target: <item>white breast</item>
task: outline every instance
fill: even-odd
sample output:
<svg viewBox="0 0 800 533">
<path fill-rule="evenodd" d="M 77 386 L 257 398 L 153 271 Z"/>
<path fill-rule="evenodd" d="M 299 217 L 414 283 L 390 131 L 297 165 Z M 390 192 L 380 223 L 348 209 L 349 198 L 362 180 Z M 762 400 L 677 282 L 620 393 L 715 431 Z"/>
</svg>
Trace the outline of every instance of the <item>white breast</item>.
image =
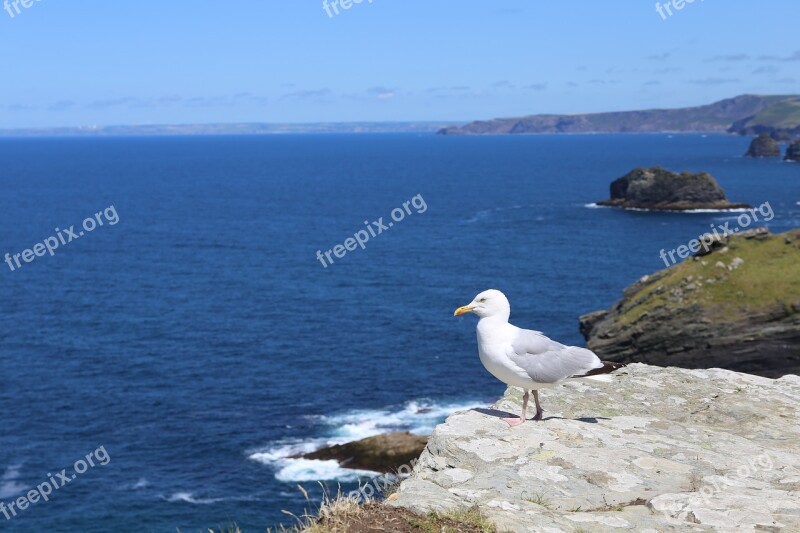
<svg viewBox="0 0 800 533">
<path fill-rule="evenodd" d="M 512 340 L 516 337 L 518 328 L 510 324 L 493 322 L 488 319 L 482 319 L 478 324 L 477 331 L 479 356 L 484 367 L 495 377 L 506 384 L 527 389 L 538 389 L 552 386 L 552 384 L 539 384 L 533 381 L 524 370 L 511 361 L 507 356 Z"/>
</svg>

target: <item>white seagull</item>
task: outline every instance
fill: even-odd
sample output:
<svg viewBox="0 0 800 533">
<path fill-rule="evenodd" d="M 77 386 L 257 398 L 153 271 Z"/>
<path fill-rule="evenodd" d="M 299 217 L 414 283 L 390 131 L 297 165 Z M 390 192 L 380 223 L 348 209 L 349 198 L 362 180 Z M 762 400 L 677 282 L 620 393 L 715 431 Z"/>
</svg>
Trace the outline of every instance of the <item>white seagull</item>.
<svg viewBox="0 0 800 533">
<path fill-rule="evenodd" d="M 601 361 L 591 350 L 563 345 L 548 338 L 540 332 L 519 328 L 509 323 L 510 305 L 505 295 L 498 290 L 490 289 L 477 295 L 471 303 L 455 310 L 454 317 L 473 312 L 480 317 L 477 327 L 478 350 L 481 362 L 488 371 L 499 380 L 511 386 L 521 387 L 524 391 L 521 418 L 503 418 L 512 427 L 525 423 L 527 403 L 529 398 L 528 390 L 532 389 L 537 411 L 533 420 L 542 420 L 543 411 L 539 402 L 538 390 L 555 386 L 567 379 L 587 379 L 610 383 L 613 379 L 608 374 L 625 365 Z"/>
</svg>

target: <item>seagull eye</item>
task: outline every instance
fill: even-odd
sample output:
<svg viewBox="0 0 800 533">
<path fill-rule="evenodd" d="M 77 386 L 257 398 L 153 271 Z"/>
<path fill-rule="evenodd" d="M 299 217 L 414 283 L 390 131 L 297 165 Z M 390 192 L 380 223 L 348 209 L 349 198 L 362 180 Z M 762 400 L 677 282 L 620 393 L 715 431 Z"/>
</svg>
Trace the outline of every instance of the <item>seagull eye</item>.
<svg viewBox="0 0 800 533">
<path fill-rule="evenodd" d="M 480 302 L 485 302 L 486 300 L 486 298 L 483 298 L 478 301 Z"/>
</svg>

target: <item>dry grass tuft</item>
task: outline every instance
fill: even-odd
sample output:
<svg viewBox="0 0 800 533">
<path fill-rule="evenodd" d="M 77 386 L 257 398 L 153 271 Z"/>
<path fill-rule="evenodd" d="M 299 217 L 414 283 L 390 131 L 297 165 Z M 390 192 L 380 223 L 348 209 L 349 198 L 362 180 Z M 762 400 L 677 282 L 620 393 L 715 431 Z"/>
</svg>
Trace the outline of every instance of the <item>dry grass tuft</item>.
<svg viewBox="0 0 800 533">
<path fill-rule="evenodd" d="M 312 504 L 306 490 L 299 486 L 309 506 L 300 516 L 284 511 L 297 522 L 294 526 L 267 530 L 267 533 L 375 533 L 380 532 L 403 533 L 499 533 L 496 529 L 477 508 L 457 510 L 443 514 L 431 513 L 426 516 L 418 515 L 404 508 L 400 508 L 374 501 L 361 502 L 358 497 L 344 495 L 339 490 L 336 495 L 332 496 L 325 485 L 321 484 L 324 492 L 323 499 L 319 505 Z M 209 533 L 243 533 L 237 526 L 224 530 L 209 530 Z"/>
</svg>

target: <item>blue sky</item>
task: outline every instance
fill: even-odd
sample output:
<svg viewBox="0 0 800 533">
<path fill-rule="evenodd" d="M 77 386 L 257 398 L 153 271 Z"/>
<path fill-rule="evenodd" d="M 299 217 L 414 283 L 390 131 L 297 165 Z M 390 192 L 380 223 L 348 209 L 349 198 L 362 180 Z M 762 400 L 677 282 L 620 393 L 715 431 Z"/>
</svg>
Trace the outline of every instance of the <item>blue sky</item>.
<svg viewBox="0 0 800 533">
<path fill-rule="evenodd" d="M 329 18 L 319 0 L 39 0 L 13 17 L 0 10 L 0 53 L 2 80 L 0 91 L 0 128 L 165 123 L 365 121 L 398 120 L 466 120 L 538 113 L 568 113 L 695 105 L 743 93 L 800 93 L 800 42 L 797 38 L 800 3 L 795 0 L 696 0 L 664 21 L 651 1 L 519 0 L 366 0 Z"/>
</svg>

